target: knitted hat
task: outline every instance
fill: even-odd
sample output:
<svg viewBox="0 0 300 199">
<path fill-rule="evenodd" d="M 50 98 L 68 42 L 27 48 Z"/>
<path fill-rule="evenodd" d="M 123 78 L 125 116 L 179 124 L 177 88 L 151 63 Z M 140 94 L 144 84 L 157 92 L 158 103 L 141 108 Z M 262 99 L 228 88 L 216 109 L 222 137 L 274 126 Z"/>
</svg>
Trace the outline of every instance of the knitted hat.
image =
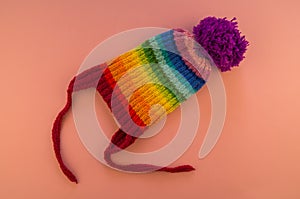
<svg viewBox="0 0 300 199">
<path fill-rule="evenodd" d="M 96 88 L 112 112 L 120 127 L 111 138 L 111 142 L 104 152 L 104 158 L 108 165 L 126 171 L 143 172 L 156 170 L 170 172 L 182 172 L 194 170 L 193 166 L 185 165 L 174 167 L 163 167 L 146 164 L 135 164 L 123 165 L 115 163 L 111 158 L 112 154 L 116 153 L 128 147 L 150 127 L 154 123 L 160 120 L 164 115 L 172 112 L 183 102 L 200 89 L 206 82 L 208 78 L 212 67 L 217 66 L 222 71 L 228 71 L 233 67 L 238 65 L 243 58 L 248 43 L 238 30 L 235 18 L 230 21 L 225 18 L 206 17 L 193 30 L 193 34 L 181 29 L 173 29 L 152 37 L 133 49 L 111 60 L 93 67 L 81 73 L 73 78 L 70 83 L 67 92 L 67 102 L 65 106 L 58 115 L 53 125 L 52 136 L 55 154 L 61 168 L 65 175 L 72 181 L 77 183 L 77 179 L 69 169 L 64 164 L 60 151 L 60 133 L 62 121 L 64 116 L 71 107 L 72 101 L 72 93 L 89 88 Z M 149 114 L 152 106 L 158 104 L 164 108 L 154 111 Z"/>
</svg>

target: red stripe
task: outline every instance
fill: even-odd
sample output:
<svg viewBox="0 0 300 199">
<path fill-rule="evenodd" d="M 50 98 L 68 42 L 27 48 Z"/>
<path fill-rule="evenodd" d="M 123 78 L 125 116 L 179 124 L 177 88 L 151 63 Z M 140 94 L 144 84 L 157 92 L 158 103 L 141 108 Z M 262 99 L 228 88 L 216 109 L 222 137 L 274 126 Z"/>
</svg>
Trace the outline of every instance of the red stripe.
<svg viewBox="0 0 300 199">
<path fill-rule="evenodd" d="M 133 135 L 140 136 L 143 131 L 143 130 L 146 125 L 142 120 L 136 113 L 133 108 L 129 105 L 127 100 L 116 83 L 109 69 L 110 68 L 107 68 L 100 79 L 97 89 L 99 93 L 103 98 L 106 103 L 111 110 L 112 110 L 111 106 L 112 92 L 114 92 L 114 97 L 117 97 L 113 100 L 117 100 L 115 104 L 119 105 L 113 109 L 118 111 L 113 113 L 115 117 L 121 126 L 121 128 L 123 127 L 125 131 L 126 130 L 130 130 L 129 134 Z M 138 128 L 131 124 L 132 123 L 131 122 L 127 120 L 132 120 L 140 127 Z M 131 117 L 132 118 L 127 118 L 128 112 Z"/>
</svg>

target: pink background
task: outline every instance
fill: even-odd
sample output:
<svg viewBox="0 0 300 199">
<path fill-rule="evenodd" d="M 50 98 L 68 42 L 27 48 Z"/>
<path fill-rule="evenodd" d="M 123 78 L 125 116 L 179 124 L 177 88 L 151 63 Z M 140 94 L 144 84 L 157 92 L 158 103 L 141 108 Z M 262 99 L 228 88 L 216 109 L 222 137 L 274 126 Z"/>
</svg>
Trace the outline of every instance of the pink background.
<svg viewBox="0 0 300 199">
<path fill-rule="evenodd" d="M 203 198 L 207 199 L 230 198 L 248 199 L 253 198 L 286 198 L 293 199 L 300 198 L 300 155 L 300 121 L 300 102 L 299 53 L 300 40 L 299 1 L 295 0 L 276 1 L 266 0 L 229 0 L 225 1 L 205 0 L 164 1 L 160 0 L 146 1 L 69 1 L 10 1 L 0 0 L 0 71 L 1 107 L 0 176 L 0 198 L 73 198 L 105 198 L 109 199 L 120 198 Z M 63 155 L 67 163 L 81 181 L 78 185 L 69 183 L 60 171 L 52 150 L 51 135 L 52 123 L 57 113 L 64 105 L 66 95 L 65 91 L 69 81 L 77 71 L 84 58 L 96 45 L 113 34 L 136 27 L 153 26 L 170 28 L 179 27 L 189 29 L 201 19 L 209 15 L 237 17 L 242 31 L 251 43 L 245 59 L 239 68 L 227 73 L 222 74 L 227 93 L 227 117 L 221 138 L 211 154 L 202 160 L 198 160 L 198 153 L 208 126 L 210 116 L 209 95 L 206 88 L 197 94 L 201 109 L 200 127 L 195 140 L 189 149 L 174 165 L 189 163 L 196 167 L 197 171 L 189 173 L 173 174 L 157 172 L 149 174 L 131 174 L 118 172 L 101 164 L 89 154 L 79 140 L 71 114 L 66 118 L 62 137 Z M 140 140 L 129 150 L 136 151 L 145 151 L 159 148 L 171 139 L 178 126 L 171 124 L 179 120 L 177 111 L 167 119 L 167 123 L 162 133 L 149 140 Z M 106 127 L 111 133 L 115 127 Z M 109 120 L 106 116 L 102 121 Z"/>
</svg>

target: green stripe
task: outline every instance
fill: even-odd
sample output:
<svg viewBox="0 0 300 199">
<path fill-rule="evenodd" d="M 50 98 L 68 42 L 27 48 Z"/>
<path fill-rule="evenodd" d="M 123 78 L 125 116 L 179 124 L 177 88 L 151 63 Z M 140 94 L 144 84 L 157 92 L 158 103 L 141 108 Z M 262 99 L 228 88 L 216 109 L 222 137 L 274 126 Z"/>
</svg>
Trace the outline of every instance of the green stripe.
<svg viewBox="0 0 300 199">
<path fill-rule="evenodd" d="M 153 48 L 151 48 L 151 45 L 149 41 L 148 40 L 142 44 L 143 49 L 145 56 L 148 60 L 148 62 L 152 67 L 151 66 L 152 71 L 155 75 L 160 83 L 166 87 L 174 94 L 179 102 L 182 102 L 186 100 L 185 96 L 179 91 L 176 87 L 169 79 L 165 74 L 162 68 L 161 67 L 161 63 L 159 62 L 158 61 Z"/>
</svg>

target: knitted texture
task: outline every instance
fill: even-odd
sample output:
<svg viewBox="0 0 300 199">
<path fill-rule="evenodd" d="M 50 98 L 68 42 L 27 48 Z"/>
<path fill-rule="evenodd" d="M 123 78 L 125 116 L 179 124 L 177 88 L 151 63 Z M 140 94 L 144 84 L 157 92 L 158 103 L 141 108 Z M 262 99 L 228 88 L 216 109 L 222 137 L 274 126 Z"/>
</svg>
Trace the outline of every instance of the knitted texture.
<svg viewBox="0 0 300 199">
<path fill-rule="evenodd" d="M 52 136 L 55 153 L 61 168 L 65 175 L 72 181 L 77 183 L 77 180 L 73 173 L 66 167 L 61 157 L 60 150 L 60 141 L 59 139 L 62 121 L 64 116 L 71 107 L 72 96 L 72 92 L 78 91 L 89 88 L 96 88 L 114 115 L 120 127 L 113 136 L 110 144 L 104 152 L 104 158 L 109 165 L 113 167 L 121 170 L 137 172 L 143 172 L 156 170 L 170 172 L 182 172 L 194 170 L 194 168 L 188 165 L 184 165 L 176 167 L 164 167 L 146 164 L 140 164 L 120 165 L 111 160 L 111 155 L 130 146 L 150 126 L 155 122 L 159 121 L 164 115 L 172 112 L 183 102 L 200 89 L 206 82 L 209 76 L 213 62 L 198 43 L 194 41 L 193 35 L 181 29 L 172 29 L 147 40 L 135 48 L 111 60 L 89 69 L 76 76 L 70 83 L 68 91 L 68 99 L 67 104 L 59 114 L 53 125 Z M 156 103 L 164 107 L 155 111 L 150 113 L 151 109 Z"/>
<path fill-rule="evenodd" d="M 109 107 L 113 108 L 115 117 L 119 123 L 121 128 L 129 132 L 132 136 L 137 129 L 132 129 L 131 119 L 142 128 L 157 121 L 166 114 L 170 113 L 174 110 L 184 101 L 201 88 L 205 83 L 209 75 L 211 69 L 209 64 L 203 62 L 203 58 L 199 56 L 200 52 L 190 52 L 186 49 L 194 47 L 187 46 L 195 43 L 191 35 L 182 30 L 171 30 L 151 38 L 135 48 L 106 63 L 107 67 L 99 81 L 98 90 Z M 149 114 L 151 107 L 156 104 L 160 104 L 163 108 L 151 115 L 153 121 L 151 121 Z M 126 117 L 128 111 L 127 104 L 129 108 L 130 117 Z M 113 100 L 116 107 L 111 107 Z M 112 91 L 116 95 L 112 98 Z"/>
</svg>

